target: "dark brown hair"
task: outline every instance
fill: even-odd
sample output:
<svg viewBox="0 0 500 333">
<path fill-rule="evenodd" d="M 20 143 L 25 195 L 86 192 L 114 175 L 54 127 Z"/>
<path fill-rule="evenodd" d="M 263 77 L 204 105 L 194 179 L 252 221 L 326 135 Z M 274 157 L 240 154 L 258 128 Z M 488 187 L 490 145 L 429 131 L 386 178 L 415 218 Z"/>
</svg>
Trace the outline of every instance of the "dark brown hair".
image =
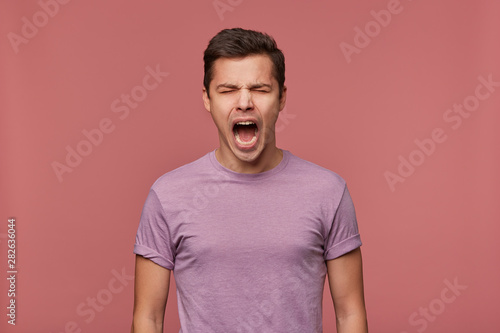
<svg viewBox="0 0 500 333">
<path fill-rule="evenodd" d="M 231 58 L 244 57 L 249 55 L 264 54 L 269 56 L 273 64 L 273 74 L 279 85 L 279 96 L 281 97 L 283 92 L 285 79 L 285 61 L 283 53 L 278 47 L 274 39 L 267 34 L 252 30 L 248 30 L 240 28 L 235 28 L 231 29 L 225 29 L 221 31 L 211 39 L 204 53 L 204 79 L 203 83 L 209 97 L 209 85 L 213 78 L 213 69 L 215 61 L 220 58 Z"/>
</svg>

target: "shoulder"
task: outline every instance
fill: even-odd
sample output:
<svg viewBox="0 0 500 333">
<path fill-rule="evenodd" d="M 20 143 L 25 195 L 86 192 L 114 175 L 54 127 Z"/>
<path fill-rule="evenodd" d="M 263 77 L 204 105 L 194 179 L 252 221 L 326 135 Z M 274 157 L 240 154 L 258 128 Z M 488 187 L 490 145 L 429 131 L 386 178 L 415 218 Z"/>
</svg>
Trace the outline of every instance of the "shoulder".
<svg viewBox="0 0 500 333">
<path fill-rule="evenodd" d="M 328 190 L 343 191 L 346 186 L 346 182 L 340 175 L 333 171 L 309 161 L 303 159 L 288 152 L 289 156 L 289 170 L 293 173 L 296 180 L 305 182 Z"/>
<path fill-rule="evenodd" d="M 300 194 L 301 200 L 311 207 L 318 207 L 324 216 L 324 221 L 332 221 L 333 216 L 343 199 L 347 190 L 347 186 L 346 182 L 342 176 L 332 170 L 290 154 L 289 163 L 290 172 L 286 181 L 294 183 L 294 191 Z"/>
<path fill-rule="evenodd" d="M 203 177 L 203 171 L 209 169 L 209 165 L 210 163 L 208 153 L 194 161 L 181 166 L 162 175 L 155 181 L 151 187 L 151 190 L 155 191 L 159 195 L 167 191 L 174 191 L 184 189 L 192 182 Z"/>
</svg>

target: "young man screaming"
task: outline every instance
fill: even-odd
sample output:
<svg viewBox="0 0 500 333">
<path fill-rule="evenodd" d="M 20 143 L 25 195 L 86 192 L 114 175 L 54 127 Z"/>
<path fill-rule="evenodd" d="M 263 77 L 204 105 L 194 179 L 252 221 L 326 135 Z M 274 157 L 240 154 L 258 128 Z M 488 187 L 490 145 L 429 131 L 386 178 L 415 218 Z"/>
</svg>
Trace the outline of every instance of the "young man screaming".
<svg viewBox="0 0 500 333">
<path fill-rule="evenodd" d="M 299 158 L 276 146 L 275 124 L 286 103 L 285 68 L 284 56 L 270 36 L 259 32 L 237 28 L 223 30 L 213 37 L 204 53 L 205 71 L 203 97 L 205 107 L 212 117 L 218 132 L 220 147 L 193 162 L 163 175 L 152 186 L 143 209 L 134 247 L 136 255 L 135 301 L 132 332 L 163 332 L 163 321 L 169 288 L 170 272 L 174 273 L 177 288 L 178 310 L 182 333 L 277 332 L 322 333 L 322 301 L 324 281 L 327 275 L 335 310 L 338 333 L 367 333 L 367 323 L 364 301 L 360 239 L 354 207 L 345 181 L 335 173 Z"/>
</svg>

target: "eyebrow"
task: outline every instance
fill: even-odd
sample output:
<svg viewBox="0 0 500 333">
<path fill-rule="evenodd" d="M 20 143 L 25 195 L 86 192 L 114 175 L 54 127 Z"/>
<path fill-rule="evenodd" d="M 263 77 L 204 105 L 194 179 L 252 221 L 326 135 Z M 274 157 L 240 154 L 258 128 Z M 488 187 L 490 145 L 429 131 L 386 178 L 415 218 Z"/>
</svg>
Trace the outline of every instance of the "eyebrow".
<svg viewBox="0 0 500 333">
<path fill-rule="evenodd" d="M 238 89 L 242 88 L 241 87 L 235 84 L 227 83 L 223 83 L 216 86 L 216 88 L 217 90 L 221 88 Z M 251 89 L 256 89 L 264 87 L 271 89 L 272 89 L 272 85 L 263 83 L 256 83 L 249 85 L 250 90 Z"/>
</svg>

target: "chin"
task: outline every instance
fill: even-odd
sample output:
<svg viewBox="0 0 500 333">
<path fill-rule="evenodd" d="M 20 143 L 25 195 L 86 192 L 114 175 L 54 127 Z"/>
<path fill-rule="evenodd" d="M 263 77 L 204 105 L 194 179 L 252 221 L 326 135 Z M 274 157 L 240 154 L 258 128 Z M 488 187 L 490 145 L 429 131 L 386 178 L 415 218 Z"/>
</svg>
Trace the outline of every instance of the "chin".
<svg viewBox="0 0 500 333">
<path fill-rule="evenodd" d="M 234 151 L 233 149 L 233 153 L 240 161 L 248 163 L 252 163 L 256 161 L 261 156 L 262 152 L 263 151 L 257 150 L 250 151 L 248 152 L 243 152 L 239 150 L 235 149 Z"/>
</svg>

